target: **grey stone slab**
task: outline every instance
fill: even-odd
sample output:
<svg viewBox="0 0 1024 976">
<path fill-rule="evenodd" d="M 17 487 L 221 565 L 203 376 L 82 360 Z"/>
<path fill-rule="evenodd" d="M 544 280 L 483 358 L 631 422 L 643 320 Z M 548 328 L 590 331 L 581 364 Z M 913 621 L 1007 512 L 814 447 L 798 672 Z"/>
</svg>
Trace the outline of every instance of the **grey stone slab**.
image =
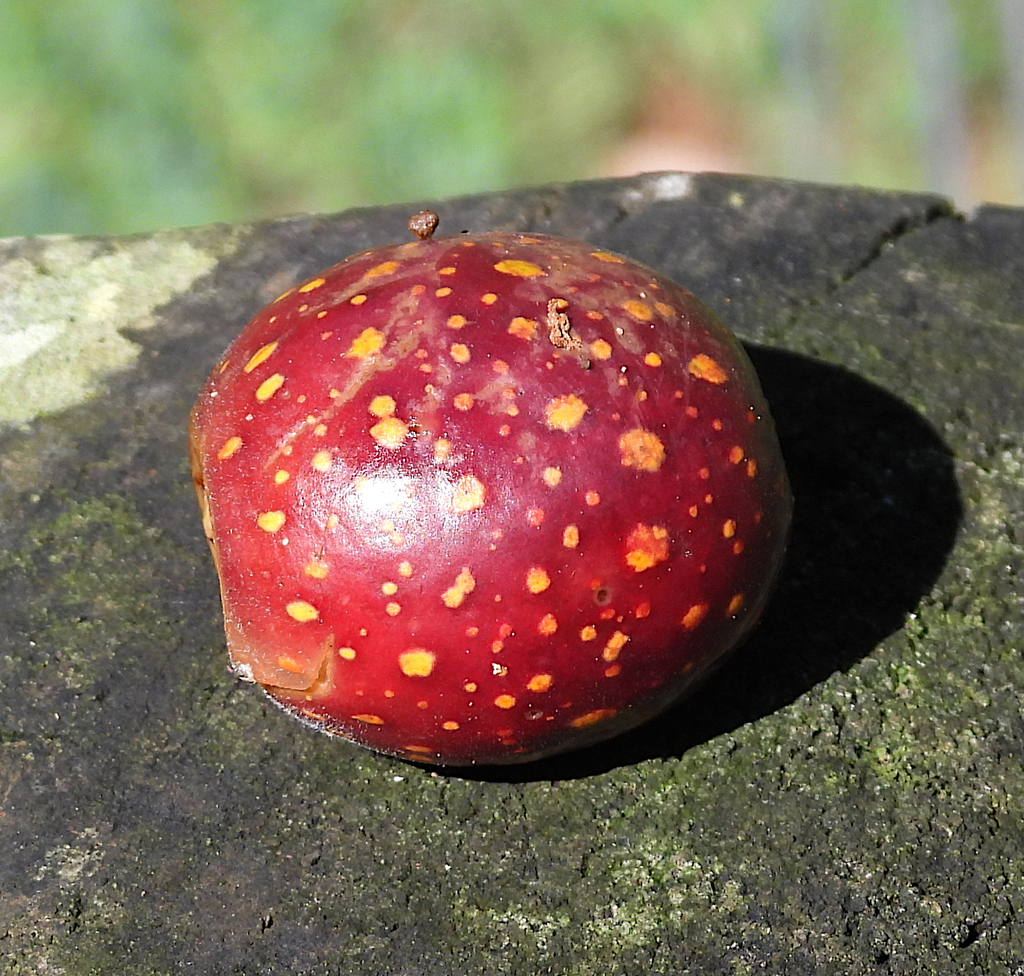
<svg viewBox="0 0 1024 976">
<path fill-rule="evenodd" d="M 47 238 L 0 241 L 0 879 L 0 974 L 435 974 L 1016 973 L 1024 956 L 1024 724 L 1018 693 L 1024 682 L 1024 211 L 990 207 L 963 218 L 941 198 L 710 175 L 658 174 L 438 202 L 444 230 L 519 229 L 577 236 L 648 262 L 706 298 L 747 342 L 774 411 L 796 495 L 796 523 L 782 581 L 760 629 L 697 694 L 657 721 L 600 747 L 531 765 L 495 770 L 427 770 L 310 733 L 227 673 L 216 586 L 188 478 L 185 421 L 198 388 L 224 347 L 260 306 L 290 285 L 358 249 L 403 239 L 408 206 L 115 239 Z"/>
</svg>

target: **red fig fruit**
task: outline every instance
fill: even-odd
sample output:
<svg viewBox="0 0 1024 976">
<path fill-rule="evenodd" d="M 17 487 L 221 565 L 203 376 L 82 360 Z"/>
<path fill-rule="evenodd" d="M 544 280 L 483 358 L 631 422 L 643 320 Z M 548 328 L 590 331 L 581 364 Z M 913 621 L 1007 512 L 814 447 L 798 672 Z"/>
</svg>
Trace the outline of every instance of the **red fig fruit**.
<svg viewBox="0 0 1024 976">
<path fill-rule="evenodd" d="M 732 333 L 686 289 L 633 262 L 585 243 L 532 234 L 480 233 L 430 239 L 436 216 L 417 215 L 411 225 L 420 240 L 357 254 L 287 292 L 256 315 L 216 366 L 191 415 L 191 450 L 196 487 L 220 581 L 228 646 L 237 674 L 259 683 L 274 701 L 307 723 L 379 751 L 417 761 L 458 765 L 525 761 L 600 740 L 652 717 L 680 696 L 749 630 L 760 614 L 783 556 L 791 503 L 779 445 L 752 366 Z"/>
</svg>

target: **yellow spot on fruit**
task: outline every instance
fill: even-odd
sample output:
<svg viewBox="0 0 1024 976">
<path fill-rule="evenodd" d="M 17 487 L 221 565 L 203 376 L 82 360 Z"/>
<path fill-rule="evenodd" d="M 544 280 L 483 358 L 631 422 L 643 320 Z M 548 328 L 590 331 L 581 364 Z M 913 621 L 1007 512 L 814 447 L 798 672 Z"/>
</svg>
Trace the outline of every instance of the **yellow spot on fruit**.
<svg viewBox="0 0 1024 976">
<path fill-rule="evenodd" d="M 408 431 L 407 424 L 395 417 L 384 417 L 370 428 L 370 433 L 373 438 L 380 446 L 390 449 L 396 449 L 402 446 Z"/>
<path fill-rule="evenodd" d="M 621 665 L 617 664 L 613 664 L 604 671 L 604 675 L 609 678 L 614 677 L 621 673 Z"/>
<path fill-rule="evenodd" d="M 542 567 L 531 567 L 526 576 L 526 587 L 532 594 L 538 594 L 546 590 L 550 585 L 551 581 L 547 572 Z"/>
<path fill-rule="evenodd" d="M 746 468 L 746 473 L 749 478 L 753 478 L 756 476 L 758 468 L 757 461 L 753 459 L 747 461 Z"/>
<path fill-rule="evenodd" d="M 558 624 L 556 619 L 553 614 L 547 613 L 541 620 L 538 625 L 538 632 L 543 636 L 550 636 L 556 632 L 558 628 Z"/>
<path fill-rule="evenodd" d="M 542 473 L 542 477 L 546 485 L 552 488 L 556 487 L 560 483 L 562 476 L 562 472 L 560 468 L 552 466 L 543 469 Z"/>
<path fill-rule="evenodd" d="M 363 278 L 373 278 L 383 276 L 393 272 L 399 267 L 400 262 L 392 260 L 376 265 L 363 274 Z"/>
<path fill-rule="evenodd" d="M 616 660 L 623 646 L 630 640 L 629 636 L 620 631 L 615 631 L 606 644 L 602 652 L 602 659 L 609 663 Z"/>
<path fill-rule="evenodd" d="M 466 325 L 468 320 L 462 315 L 456 314 L 449 317 L 446 322 L 447 327 L 455 330 L 460 329 Z"/>
<path fill-rule="evenodd" d="M 732 545 L 732 550 L 734 554 L 738 555 L 742 553 L 745 547 L 744 543 L 740 540 L 738 540 Z"/>
<path fill-rule="evenodd" d="M 387 581 L 381 585 L 382 592 L 386 595 L 392 596 L 396 594 L 398 590 L 398 585 L 392 581 Z"/>
<path fill-rule="evenodd" d="M 696 378 L 718 385 L 725 383 L 728 379 L 728 375 L 718 363 L 711 357 L 705 354 L 698 354 L 691 359 L 687 367 L 689 373 Z"/>
<path fill-rule="evenodd" d="M 244 373 L 250 373 L 270 356 L 276 349 L 279 343 L 276 340 L 266 344 L 256 351 L 243 368 Z"/>
<path fill-rule="evenodd" d="M 649 472 L 655 472 L 659 470 L 665 458 L 665 449 L 660 439 L 652 432 L 640 427 L 629 430 L 618 438 L 618 443 L 622 465 Z"/>
<path fill-rule="evenodd" d="M 644 358 L 644 363 L 649 366 L 654 367 L 658 367 L 662 365 L 662 358 L 657 352 L 648 352 Z"/>
<path fill-rule="evenodd" d="M 303 573 L 310 577 L 318 579 L 324 579 L 328 576 L 329 568 L 327 564 L 318 559 L 312 559 L 304 568 Z"/>
<path fill-rule="evenodd" d="M 444 438 L 438 438 L 434 444 L 434 460 L 439 463 L 447 460 L 451 452 L 452 445 L 450 441 Z"/>
<path fill-rule="evenodd" d="M 538 328 L 538 323 L 534 320 L 524 317 L 518 316 L 513 318 L 508 328 L 507 332 L 516 337 L 526 340 L 530 340 L 534 339 Z"/>
<path fill-rule="evenodd" d="M 625 558 L 626 563 L 638 573 L 649 569 L 668 558 L 669 548 L 668 534 L 666 528 L 659 526 L 649 526 L 639 522 L 626 539 L 627 552 Z"/>
<path fill-rule="evenodd" d="M 452 288 L 445 286 L 439 288 L 435 290 L 435 297 L 446 297 L 452 293 Z"/>
<path fill-rule="evenodd" d="M 453 720 L 449 720 L 442 723 L 442 729 L 449 731 L 454 731 L 459 730 L 460 726 L 458 722 Z"/>
<path fill-rule="evenodd" d="M 493 305 L 497 300 L 498 297 L 495 293 L 489 292 L 484 294 L 481 298 L 481 302 L 487 305 Z"/>
<path fill-rule="evenodd" d="M 731 598 L 726 611 L 726 616 L 731 616 L 737 613 L 742 607 L 745 601 L 745 597 L 743 593 L 737 593 Z"/>
<path fill-rule="evenodd" d="M 590 711 L 572 720 L 569 724 L 573 727 L 580 728 L 589 726 L 611 718 L 617 713 L 617 709 L 607 708 Z"/>
<path fill-rule="evenodd" d="M 501 273 L 518 277 L 527 277 L 544 276 L 546 273 L 537 265 L 528 261 L 513 259 L 506 259 L 495 263 L 494 268 Z"/>
<path fill-rule="evenodd" d="M 352 342 L 346 356 L 350 358 L 365 358 L 376 353 L 383 347 L 385 340 L 383 333 L 372 327 L 367 327 Z"/>
<path fill-rule="evenodd" d="M 735 465 L 739 464 L 744 459 L 744 452 L 742 447 L 736 445 L 731 448 L 729 452 L 728 458 L 730 462 Z"/>
<path fill-rule="evenodd" d="M 448 266 L 441 268 L 438 272 L 439 275 L 447 276 L 454 275 L 457 270 L 454 266 Z"/>
<path fill-rule="evenodd" d="M 279 373 L 275 373 L 260 384 L 255 392 L 255 396 L 258 401 L 264 402 L 274 395 L 281 387 L 285 380 L 284 376 Z"/>
<path fill-rule="evenodd" d="M 350 716 L 353 719 L 367 724 L 376 725 L 380 725 L 384 724 L 384 719 L 374 714 L 366 713 L 361 713 Z"/>
<path fill-rule="evenodd" d="M 350 661 L 355 659 L 356 655 L 355 649 L 351 647 L 346 646 L 338 649 L 338 654 L 342 659 Z"/>
<path fill-rule="evenodd" d="M 379 395 L 374 397 L 371 401 L 368 409 L 371 414 L 380 418 L 388 417 L 394 415 L 396 408 L 396 402 L 391 396 L 385 395 Z"/>
<path fill-rule="evenodd" d="M 565 548 L 574 548 L 578 545 L 580 536 L 578 527 L 574 524 L 570 524 L 565 527 L 562 536 L 562 543 Z"/>
<path fill-rule="evenodd" d="M 653 317 L 653 312 L 650 306 L 641 301 L 635 300 L 630 300 L 623 303 L 621 307 L 632 316 L 642 321 L 650 321 Z"/>
<path fill-rule="evenodd" d="M 413 648 L 399 655 L 399 665 L 404 675 L 412 677 L 427 677 L 432 673 L 436 660 L 435 654 L 423 648 Z"/>
<path fill-rule="evenodd" d="M 579 425 L 588 408 L 585 402 L 573 394 L 557 397 L 548 402 L 546 406 L 546 421 L 549 428 L 569 432 Z"/>
<path fill-rule="evenodd" d="M 453 400 L 453 405 L 459 410 L 465 412 L 472 408 L 474 401 L 473 395 L 467 392 L 456 394 Z"/>
<path fill-rule="evenodd" d="M 594 490 L 588 490 L 585 494 L 585 500 L 587 505 L 593 507 L 599 504 L 601 499 L 600 494 Z"/>
<path fill-rule="evenodd" d="M 398 567 L 398 574 L 407 579 L 413 575 L 413 568 L 411 563 L 407 561 L 402 561 Z"/>
<path fill-rule="evenodd" d="M 547 692 L 550 688 L 553 681 L 552 675 L 545 673 L 537 673 L 532 676 L 527 683 L 526 687 L 531 691 L 538 693 Z"/>
<path fill-rule="evenodd" d="M 349 300 L 351 305 L 359 306 L 363 304 L 367 301 L 368 297 L 366 294 L 358 294 Z"/>
<path fill-rule="evenodd" d="M 288 471 L 283 469 L 280 469 L 275 472 L 274 479 L 275 483 L 279 485 L 283 484 L 289 479 L 290 475 Z"/>
<path fill-rule="evenodd" d="M 454 492 L 451 504 L 453 511 L 460 514 L 464 514 L 482 507 L 485 501 L 485 485 L 476 477 L 470 473 L 459 478 L 454 485 Z"/>
<path fill-rule="evenodd" d="M 503 694 L 498 696 L 494 700 L 494 704 L 501 709 L 510 709 L 515 706 L 516 700 L 514 696 L 509 694 Z"/>
<path fill-rule="evenodd" d="M 638 619 L 645 618 L 649 616 L 652 607 L 648 601 L 644 601 L 637 606 L 634 612 L 634 616 Z"/>
<path fill-rule="evenodd" d="M 216 457 L 220 460 L 226 460 L 236 453 L 241 447 L 243 443 L 241 437 L 233 436 L 226 440 L 218 452 Z"/>
<path fill-rule="evenodd" d="M 735 534 L 736 528 L 736 524 L 735 520 L 729 519 L 723 523 L 722 532 L 723 537 L 727 539 L 732 538 Z"/>
<path fill-rule="evenodd" d="M 442 595 L 442 602 L 448 607 L 453 609 L 462 605 L 466 596 L 475 589 L 476 581 L 468 567 L 463 567 L 456 577 L 454 582 Z"/>
<path fill-rule="evenodd" d="M 625 259 L 612 253 L 603 251 L 591 252 L 591 255 L 599 260 L 610 263 L 626 263 Z"/>
<path fill-rule="evenodd" d="M 590 344 L 590 352 L 593 358 L 602 361 L 609 359 L 614 351 L 612 347 L 605 339 L 598 339 Z"/>
<path fill-rule="evenodd" d="M 310 281 L 298 288 L 298 293 L 307 293 L 321 287 L 325 282 L 324 278 L 320 277 Z"/>
<path fill-rule="evenodd" d="M 304 669 L 304 665 L 299 661 L 294 658 L 287 655 L 280 655 L 277 660 L 280 667 L 292 673 L 301 673 Z"/>
<path fill-rule="evenodd" d="M 286 611 L 290 617 L 299 622 L 309 622 L 319 618 L 319 612 L 314 606 L 307 602 L 302 600 L 297 600 L 291 602 L 286 605 Z"/>
<path fill-rule="evenodd" d="M 285 524 L 286 518 L 284 511 L 274 510 L 260 513 L 257 518 L 257 525 L 263 530 L 269 533 L 276 532 Z"/>
<path fill-rule="evenodd" d="M 470 361 L 471 355 L 469 347 L 461 343 L 453 343 L 450 348 L 449 352 L 452 359 L 457 363 L 464 364 Z"/>
<path fill-rule="evenodd" d="M 581 629 L 579 636 L 584 641 L 590 641 L 596 638 L 597 634 L 596 626 L 588 625 Z"/>
<path fill-rule="evenodd" d="M 396 602 L 389 602 L 385 607 L 385 612 L 392 617 L 397 616 L 401 611 L 401 606 Z"/>
<path fill-rule="evenodd" d="M 326 450 L 320 450 L 315 453 L 311 460 L 311 465 L 313 469 L 319 472 L 324 473 L 330 470 L 332 466 L 332 458 L 330 452 Z"/>
<path fill-rule="evenodd" d="M 692 605 L 683 616 L 681 622 L 684 628 L 688 630 L 694 629 L 703 621 L 709 609 L 706 603 Z"/>
</svg>

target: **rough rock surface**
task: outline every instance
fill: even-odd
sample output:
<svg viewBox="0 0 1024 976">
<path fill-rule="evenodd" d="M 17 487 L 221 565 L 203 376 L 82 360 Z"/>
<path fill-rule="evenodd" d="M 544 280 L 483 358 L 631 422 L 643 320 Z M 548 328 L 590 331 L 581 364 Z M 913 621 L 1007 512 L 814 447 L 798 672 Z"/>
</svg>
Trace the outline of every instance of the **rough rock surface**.
<svg viewBox="0 0 1024 976">
<path fill-rule="evenodd" d="M 1024 659 L 1024 210 L 989 207 L 964 219 L 941 198 L 708 175 L 660 174 L 440 202 L 444 230 L 519 229 L 577 236 L 651 264 L 708 300 L 748 343 L 776 418 L 796 497 L 796 524 L 780 588 L 759 630 L 700 691 L 658 721 L 594 749 L 523 767 L 443 773 L 384 758 L 302 728 L 227 672 L 216 585 L 187 471 L 185 420 L 195 394 L 220 352 L 262 303 L 354 250 L 404 239 L 408 206 L 116 239 L 53 238 L 0 240 L 0 886 L 0 974 L 456 974 L 1015 973 L 1024 957 Z"/>
</svg>

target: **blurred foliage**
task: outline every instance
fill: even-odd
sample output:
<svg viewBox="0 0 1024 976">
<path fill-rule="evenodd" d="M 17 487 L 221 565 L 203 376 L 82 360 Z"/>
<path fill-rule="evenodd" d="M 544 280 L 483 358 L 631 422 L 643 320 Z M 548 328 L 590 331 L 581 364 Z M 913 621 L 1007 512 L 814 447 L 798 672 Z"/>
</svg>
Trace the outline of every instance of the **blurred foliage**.
<svg viewBox="0 0 1024 976">
<path fill-rule="evenodd" d="M 919 96 L 908 60 L 907 0 L 806 0 L 343 0 L 2 0 L 0 18 L 0 233 L 122 232 L 457 194 L 595 175 L 610 152 L 632 133 L 665 79 L 678 79 L 719 117 L 739 159 L 753 171 L 913 188 L 924 184 Z M 954 0 L 963 54 L 958 67 L 972 101 L 999 107 L 1003 72 L 994 0 Z M 792 35 L 806 26 L 785 12 L 811 7 L 824 18 L 821 71 L 806 78 L 789 70 Z M 802 139 L 816 133 L 828 166 L 807 167 Z"/>
</svg>

